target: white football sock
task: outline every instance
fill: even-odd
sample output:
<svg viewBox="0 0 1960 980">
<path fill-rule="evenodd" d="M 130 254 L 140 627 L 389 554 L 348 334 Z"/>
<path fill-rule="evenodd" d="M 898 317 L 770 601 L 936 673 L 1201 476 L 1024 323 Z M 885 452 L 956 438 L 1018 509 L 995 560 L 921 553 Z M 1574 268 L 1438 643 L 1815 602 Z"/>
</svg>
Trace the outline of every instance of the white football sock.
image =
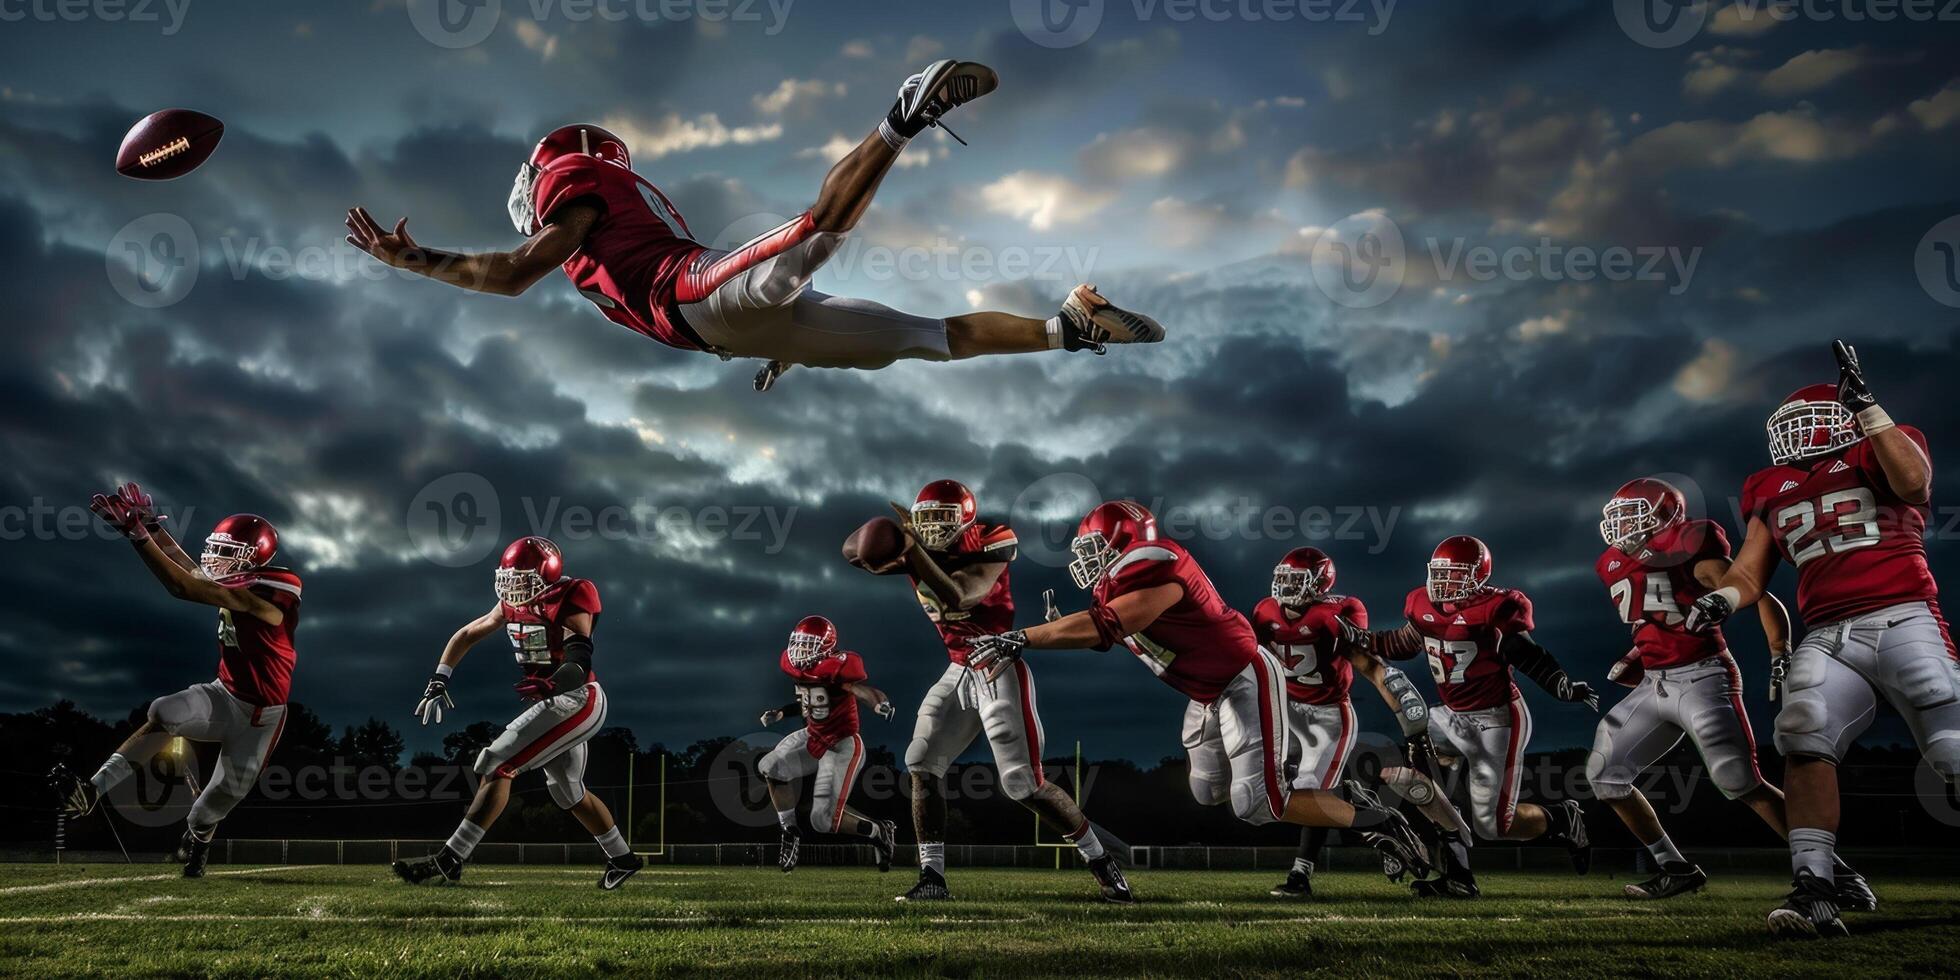
<svg viewBox="0 0 1960 980">
<path fill-rule="evenodd" d="M 1292 867 L 1292 871 L 1305 875 L 1311 875 L 1313 871 L 1313 862 L 1306 858 L 1295 857 Z"/>
<path fill-rule="evenodd" d="M 1092 826 L 1085 821 L 1078 834 L 1070 838 L 1077 848 L 1084 860 L 1091 861 L 1099 859 L 1104 856 L 1105 850 Z"/>
<path fill-rule="evenodd" d="M 797 830 L 797 826 L 796 811 L 793 809 L 777 811 L 778 821 L 783 830 L 788 831 L 793 831 Z"/>
<path fill-rule="evenodd" d="M 1835 870 L 1835 833 L 1815 828 L 1791 828 L 1788 839 L 1792 854 L 1793 871 L 1808 870 L 1820 880 L 1826 882 L 1834 882 Z"/>
<path fill-rule="evenodd" d="M 1659 840 L 1645 846 L 1659 866 L 1663 867 L 1675 863 L 1686 863 L 1685 858 L 1676 847 L 1669 836 L 1663 833 Z"/>
<path fill-rule="evenodd" d="M 909 142 L 910 138 L 899 134 L 890 124 L 888 120 L 881 120 L 878 129 L 878 134 L 887 145 L 895 151 L 902 151 Z"/>
<path fill-rule="evenodd" d="M 481 842 L 487 830 L 466 819 L 462 821 L 446 843 L 446 847 L 460 858 L 468 859 L 476 846 Z"/>
<path fill-rule="evenodd" d="M 619 828 L 616 824 L 604 833 L 594 837 L 595 840 L 609 858 L 619 858 L 631 853 L 631 849 L 624 840 Z"/>
<path fill-rule="evenodd" d="M 111 755 L 89 781 L 99 794 L 105 795 L 133 773 L 133 768 L 128 760 L 119 752 Z"/>
<path fill-rule="evenodd" d="M 944 842 L 925 842 L 921 841 L 918 845 L 920 865 L 922 869 L 928 869 L 943 875 L 945 866 L 944 857 Z"/>
</svg>

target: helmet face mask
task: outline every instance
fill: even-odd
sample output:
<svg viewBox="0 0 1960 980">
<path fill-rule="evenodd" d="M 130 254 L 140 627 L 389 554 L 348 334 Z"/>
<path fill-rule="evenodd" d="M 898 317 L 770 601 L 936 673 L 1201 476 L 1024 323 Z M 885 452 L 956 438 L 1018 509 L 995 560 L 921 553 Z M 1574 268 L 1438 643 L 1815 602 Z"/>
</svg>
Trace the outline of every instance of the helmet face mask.
<svg viewBox="0 0 1960 980">
<path fill-rule="evenodd" d="M 500 601 L 513 606 L 523 606 L 531 603 L 544 593 L 548 585 L 537 569 L 529 569 L 505 567 L 497 569 L 495 575 L 495 592 Z"/>
<path fill-rule="evenodd" d="M 943 551 L 957 540 L 971 522 L 963 520 L 961 509 L 958 505 L 936 502 L 921 502 L 913 504 L 910 524 L 921 545 L 931 551 Z"/>
<path fill-rule="evenodd" d="M 1271 596 L 1283 606 L 1294 607 L 1304 605 L 1320 595 L 1319 577 L 1309 569 L 1283 563 L 1275 567 L 1271 585 Z"/>
<path fill-rule="evenodd" d="M 1071 542 L 1070 550 L 1074 556 L 1067 567 L 1070 575 L 1077 588 L 1086 590 L 1092 588 L 1105 572 L 1115 561 L 1116 552 L 1100 532 L 1092 531 L 1075 537 Z"/>
<path fill-rule="evenodd" d="M 789 636 L 784 652 L 791 665 L 800 670 L 807 670 L 834 654 L 837 644 L 837 634 L 835 628 L 828 620 L 818 616 L 811 616 L 798 623 Z"/>
<path fill-rule="evenodd" d="M 1427 566 L 1426 589 L 1429 600 L 1436 603 L 1459 602 L 1474 597 L 1484 590 L 1493 566 L 1490 549 L 1478 539 L 1467 535 L 1459 535 L 1444 540 L 1435 550 Z"/>
<path fill-rule="evenodd" d="M 495 571 L 494 584 L 495 593 L 501 602 L 516 607 L 533 604 L 563 580 L 563 555 L 554 543 L 542 537 L 530 536 L 513 541 L 505 550 Z"/>
<path fill-rule="evenodd" d="M 1641 547 L 1662 524 L 1658 509 L 1653 502 L 1641 497 L 1615 497 L 1602 507 L 1602 519 L 1599 525 L 1602 538 L 1607 545 L 1629 554 Z"/>
<path fill-rule="evenodd" d="M 222 531 L 215 531 L 206 538 L 200 557 L 200 567 L 211 579 L 225 579 L 257 567 L 256 550 L 255 544 L 239 540 Z"/>
<path fill-rule="evenodd" d="M 533 186 L 540 170 L 530 162 L 521 164 L 506 205 L 513 224 L 519 234 L 528 236 L 536 233 L 538 229 L 533 198 Z"/>
<path fill-rule="evenodd" d="M 1826 385 L 1812 385 L 1795 393 L 1773 412 L 1766 424 L 1769 453 L 1773 464 L 1781 465 L 1827 455 L 1860 441 L 1863 437 L 1850 410 L 1836 400 L 1833 387 Z"/>
</svg>

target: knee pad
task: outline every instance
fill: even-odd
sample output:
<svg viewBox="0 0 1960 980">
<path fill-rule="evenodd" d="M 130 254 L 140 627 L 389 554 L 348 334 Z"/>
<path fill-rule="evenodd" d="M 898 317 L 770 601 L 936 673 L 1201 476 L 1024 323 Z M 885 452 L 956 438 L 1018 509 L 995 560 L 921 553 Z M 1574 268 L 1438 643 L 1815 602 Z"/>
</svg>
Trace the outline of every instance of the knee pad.
<svg viewBox="0 0 1960 980">
<path fill-rule="evenodd" d="M 1498 806 L 1477 806 L 1472 808 L 1471 820 L 1472 828 L 1480 839 L 1495 841 L 1503 839 L 1511 821 L 1511 816 L 1501 812 Z"/>
<path fill-rule="evenodd" d="M 1264 825 L 1275 821 L 1277 817 L 1268 801 L 1263 780 L 1257 779 L 1235 780 L 1229 789 L 1233 812 L 1240 820 L 1253 825 Z"/>
<path fill-rule="evenodd" d="M 487 747 L 479 752 L 473 766 L 473 771 L 478 777 L 486 777 L 501 776 L 497 771 L 501 761 L 494 757 Z"/>
<path fill-rule="evenodd" d="M 1828 703 L 1820 689 L 1811 688 L 1787 693 L 1782 707 L 1776 716 L 1773 742 L 1782 755 L 1806 755 L 1836 761 L 1839 754 L 1835 734 L 1829 730 L 1831 721 Z"/>
<path fill-rule="evenodd" d="M 1189 779 L 1191 794 L 1196 802 L 1204 806 L 1216 806 L 1224 803 L 1230 794 L 1229 789 L 1223 778 L 1215 774 L 1192 772 Z"/>
<path fill-rule="evenodd" d="M 562 810 L 569 810 L 578 805 L 587 795 L 582 781 L 574 784 L 568 784 L 555 779 L 547 778 L 547 789 L 555 802 Z"/>
<path fill-rule="evenodd" d="M 1631 781 L 1621 782 L 1594 775 L 1589 772 L 1588 777 L 1593 797 L 1602 801 L 1613 801 L 1631 797 L 1634 791 Z"/>
<path fill-rule="evenodd" d="M 929 760 L 930 744 L 925 738 L 914 738 L 908 746 L 904 760 L 905 767 L 908 772 L 918 773 L 943 779 L 949 766 L 947 762 Z"/>
<path fill-rule="evenodd" d="M 184 697 L 177 695 L 169 695 L 152 700 L 147 711 L 147 719 L 160 727 L 165 731 L 174 734 L 179 727 L 191 720 L 192 712 Z"/>
<path fill-rule="evenodd" d="M 1041 782 L 1031 767 L 1016 766 L 1002 769 L 999 774 L 1002 790 L 1011 800 L 1020 801 L 1028 799 L 1040 788 Z"/>
</svg>

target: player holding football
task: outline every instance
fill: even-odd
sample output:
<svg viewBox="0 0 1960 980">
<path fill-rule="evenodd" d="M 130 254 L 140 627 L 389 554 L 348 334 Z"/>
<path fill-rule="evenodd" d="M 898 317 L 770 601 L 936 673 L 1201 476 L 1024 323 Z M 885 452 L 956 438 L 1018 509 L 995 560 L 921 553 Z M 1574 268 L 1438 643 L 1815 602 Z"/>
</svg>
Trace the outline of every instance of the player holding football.
<svg viewBox="0 0 1960 980">
<path fill-rule="evenodd" d="M 950 663 L 921 704 L 904 760 L 911 779 L 914 830 L 919 843 L 920 879 L 901 901 L 948 899 L 944 862 L 946 800 L 942 782 L 951 764 L 984 732 L 994 756 L 1003 793 L 1035 812 L 1042 821 L 1074 845 L 1093 873 L 1103 900 L 1124 905 L 1135 900 L 1118 862 L 1066 789 L 1047 780 L 1042 767 L 1044 740 L 1032 671 L 1022 662 L 987 672 L 971 668 L 973 638 L 1009 630 L 1015 621 L 1009 569 L 1018 552 L 1018 540 L 1009 526 L 980 520 L 975 496 L 960 482 L 940 479 L 922 489 L 909 509 L 898 507 L 904 538 L 902 554 L 885 565 L 865 569 L 876 574 L 907 574 L 920 605 L 941 635 Z"/>
<path fill-rule="evenodd" d="M 219 745 L 214 773 L 191 806 L 185 832 L 174 855 L 185 878 L 202 878 L 216 827 L 251 791 L 283 728 L 296 656 L 293 640 L 299 621 L 301 580 L 292 570 L 270 566 L 278 549 L 278 534 L 269 521 L 253 514 L 235 514 L 220 521 L 206 538 L 199 560 L 193 561 L 164 527 L 150 494 L 131 482 L 108 494 L 93 495 L 91 509 L 132 544 L 146 567 L 173 597 L 218 608 L 218 678 L 152 701 L 143 722 L 86 782 L 69 775 L 66 808 L 72 816 L 83 816 L 175 736 Z"/>
<path fill-rule="evenodd" d="M 1304 547 L 1289 551 L 1274 570 L 1269 597 L 1256 604 L 1251 619 L 1258 644 L 1278 662 L 1285 674 L 1289 769 L 1294 770 L 1293 789 L 1336 789 L 1358 731 L 1348 692 L 1357 673 L 1369 680 L 1382 694 L 1407 738 L 1427 732 L 1427 706 L 1405 674 L 1370 655 L 1338 649 L 1342 620 L 1365 630 L 1368 612 L 1359 598 L 1332 594 L 1337 571 L 1331 558 L 1318 548 Z M 1298 854 L 1285 881 L 1270 891 L 1279 897 L 1311 897 L 1314 862 L 1330 834 L 1326 827 L 1302 827 Z"/>
<path fill-rule="evenodd" d="M 865 758 L 856 700 L 862 699 L 882 718 L 890 720 L 897 711 L 883 692 L 869 684 L 863 660 L 857 653 L 839 649 L 836 627 L 823 616 L 809 616 L 796 623 L 780 656 L 781 670 L 795 682 L 795 700 L 763 712 L 760 721 L 766 728 L 788 716 L 801 715 L 806 726 L 786 737 L 758 763 L 782 829 L 779 865 L 786 875 L 796 867 L 802 835 L 797 820 L 797 780 L 815 773 L 810 819 L 818 831 L 835 834 L 850 833 L 870 839 L 880 872 L 889 871 L 897 827 L 893 821 L 876 821 L 850 808 L 847 802 Z"/>
<path fill-rule="evenodd" d="M 1552 654 L 1532 638 L 1532 601 L 1521 591 L 1488 585 L 1494 562 L 1489 548 L 1475 536 L 1457 535 L 1440 542 L 1427 566 L 1426 586 L 1411 591 L 1404 602 L 1405 625 L 1390 631 L 1347 630 L 1347 638 L 1388 661 L 1426 655 L 1442 704 L 1433 708 L 1429 734 L 1411 738 L 1412 768 L 1423 772 L 1430 754 L 1468 761 L 1473 831 L 1486 840 L 1540 841 L 1566 846 L 1579 874 L 1590 869 L 1590 845 L 1580 805 L 1571 799 L 1553 807 L 1518 801 L 1525 747 L 1531 735 L 1531 717 L 1512 674 L 1519 670 L 1559 700 L 1598 709 L 1599 697 L 1587 683 L 1571 681 Z M 1472 898 L 1477 892 L 1466 867 L 1454 867 L 1438 882 L 1417 882 L 1418 893 Z"/>
<path fill-rule="evenodd" d="M 983 673 L 1020 668 L 1027 648 L 1106 650 L 1120 642 L 1169 686 L 1190 698 L 1182 731 L 1190 762 L 1189 777 L 1193 797 L 1206 806 L 1230 802 L 1238 818 L 1255 825 L 1284 821 L 1304 826 L 1354 829 L 1384 854 L 1384 867 L 1393 876 L 1427 870 L 1423 848 L 1404 817 L 1361 792 L 1350 799 L 1331 788 L 1292 788 L 1284 777 L 1286 742 L 1283 669 L 1259 644 L 1247 619 L 1226 604 L 1191 555 L 1178 543 L 1159 537 L 1154 515 L 1134 501 L 1111 501 L 1097 506 L 1081 521 L 1071 546 L 1070 576 L 1078 587 L 1091 593 L 1091 607 L 1036 626 L 973 637 L 969 663 Z"/>
<path fill-rule="evenodd" d="M 1780 557 L 1798 570 L 1798 611 L 1808 630 L 1789 660 L 1774 741 L 1787 761 L 1785 791 L 1795 883 L 1785 903 L 1767 915 L 1770 932 L 1787 936 L 1845 935 L 1839 911 L 1862 903 L 1855 886 L 1847 888 L 1834 856 L 1839 809 L 1836 765 L 1845 750 L 1869 726 L 1881 699 L 1903 715 L 1929 765 L 1949 782 L 1960 774 L 1960 668 L 1937 602 L 1937 586 L 1927 565 L 1923 540 L 1930 498 L 1931 468 L 1926 438 L 1916 429 L 1894 423 L 1869 390 L 1854 350 L 1839 341 L 1832 346 L 1839 366 L 1839 383 L 1800 387 L 1773 412 L 1766 425 L 1772 465 L 1747 479 L 1741 496 L 1747 527 L 1742 548 L 1717 587 L 1696 600 L 1686 619 L 1689 629 L 1710 630 L 1737 609 L 1760 599 Z"/>
<path fill-rule="evenodd" d="M 530 705 L 478 754 L 473 771 L 483 778 L 462 822 L 439 851 L 424 858 L 394 861 L 393 870 L 410 885 L 436 879 L 451 883 L 459 881 L 469 857 L 507 805 L 515 775 L 541 769 L 553 802 L 574 815 L 609 859 L 598 884 L 604 890 L 616 889 L 643 867 L 643 860 L 631 851 L 607 806 L 584 786 L 588 741 L 604 725 L 607 699 L 593 672 L 593 630 L 602 605 L 594 582 L 565 576 L 560 548 L 544 537 L 528 536 L 515 541 L 505 549 L 495 574 L 496 606 L 451 635 L 414 711 L 422 724 L 439 723 L 454 704 L 447 687 L 456 666 L 477 643 L 501 630 L 508 636 L 523 677 L 513 688 Z"/>
<path fill-rule="evenodd" d="M 632 171 L 625 142 L 598 126 L 578 124 L 548 133 L 521 169 L 508 202 L 513 223 L 528 240 L 510 252 L 465 254 L 421 247 L 407 234 L 404 217 L 388 232 L 362 207 L 347 212 L 348 242 L 390 265 L 468 290 L 517 296 L 560 266 L 584 296 L 614 322 L 677 349 L 768 360 L 754 385 L 764 391 L 791 365 L 876 369 L 902 358 L 939 360 L 1052 349 L 1104 351 L 1106 343 L 1159 342 L 1164 330 L 1154 320 L 1113 307 L 1090 285 L 1077 286 L 1056 316 L 1044 320 L 983 311 L 939 319 L 906 314 L 869 301 L 827 295 L 807 288 L 816 271 L 842 247 L 907 142 L 951 110 L 994 91 L 999 79 L 990 68 L 971 62 L 940 60 L 906 79 L 886 119 L 828 172 L 811 210 L 729 252 L 701 246 L 664 193 Z"/>
<path fill-rule="evenodd" d="M 1720 630 L 1689 631 L 1684 623 L 1691 604 L 1717 586 L 1731 565 L 1728 539 L 1717 523 L 1689 518 L 1686 499 L 1678 488 L 1659 478 L 1639 478 L 1624 484 L 1603 507 L 1600 531 L 1608 547 L 1596 563 L 1596 571 L 1632 635 L 1633 647 L 1613 668 L 1608 678 L 1633 689 L 1600 723 L 1586 772 L 1596 797 L 1609 803 L 1632 834 L 1648 849 L 1660 871 L 1650 879 L 1624 887 L 1629 898 L 1658 899 L 1699 890 L 1708 876 L 1681 854 L 1634 780 L 1687 737 L 1693 742 L 1714 783 L 1728 798 L 1742 801 L 1780 836 L 1788 835 L 1783 795 L 1759 772 L 1754 735 L 1744 706 L 1741 674 Z M 1789 653 L 1790 618 L 1780 601 L 1765 591 L 1756 604 L 1772 656 L 1779 661 Z M 1876 906 L 1864 881 L 1842 863 L 1835 868 L 1841 887 L 1850 886 Z"/>
</svg>

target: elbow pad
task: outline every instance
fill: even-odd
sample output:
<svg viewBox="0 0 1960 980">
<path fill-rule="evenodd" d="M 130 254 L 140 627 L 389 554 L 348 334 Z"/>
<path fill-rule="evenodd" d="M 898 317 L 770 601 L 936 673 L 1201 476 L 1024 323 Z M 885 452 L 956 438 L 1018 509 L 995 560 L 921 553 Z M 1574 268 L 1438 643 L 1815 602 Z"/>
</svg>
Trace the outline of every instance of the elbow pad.
<svg viewBox="0 0 1960 980">
<path fill-rule="evenodd" d="M 1090 607 L 1089 614 L 1098 636 L 1097 651 L 1108 650 L 1127 635 L 1116 612 L 1105 603 L 1096 603 Z"/>
<path fill-rule="evenodd" d="M 1405 737 L 1421 734 L 1428 730 L 1428 706 L 1404 672 L 1389 666 L 1385 671 L 1384 686 L 1389 693 L 1394 696 L 1398 704 L 1397 719 Z"/>
</svg>

